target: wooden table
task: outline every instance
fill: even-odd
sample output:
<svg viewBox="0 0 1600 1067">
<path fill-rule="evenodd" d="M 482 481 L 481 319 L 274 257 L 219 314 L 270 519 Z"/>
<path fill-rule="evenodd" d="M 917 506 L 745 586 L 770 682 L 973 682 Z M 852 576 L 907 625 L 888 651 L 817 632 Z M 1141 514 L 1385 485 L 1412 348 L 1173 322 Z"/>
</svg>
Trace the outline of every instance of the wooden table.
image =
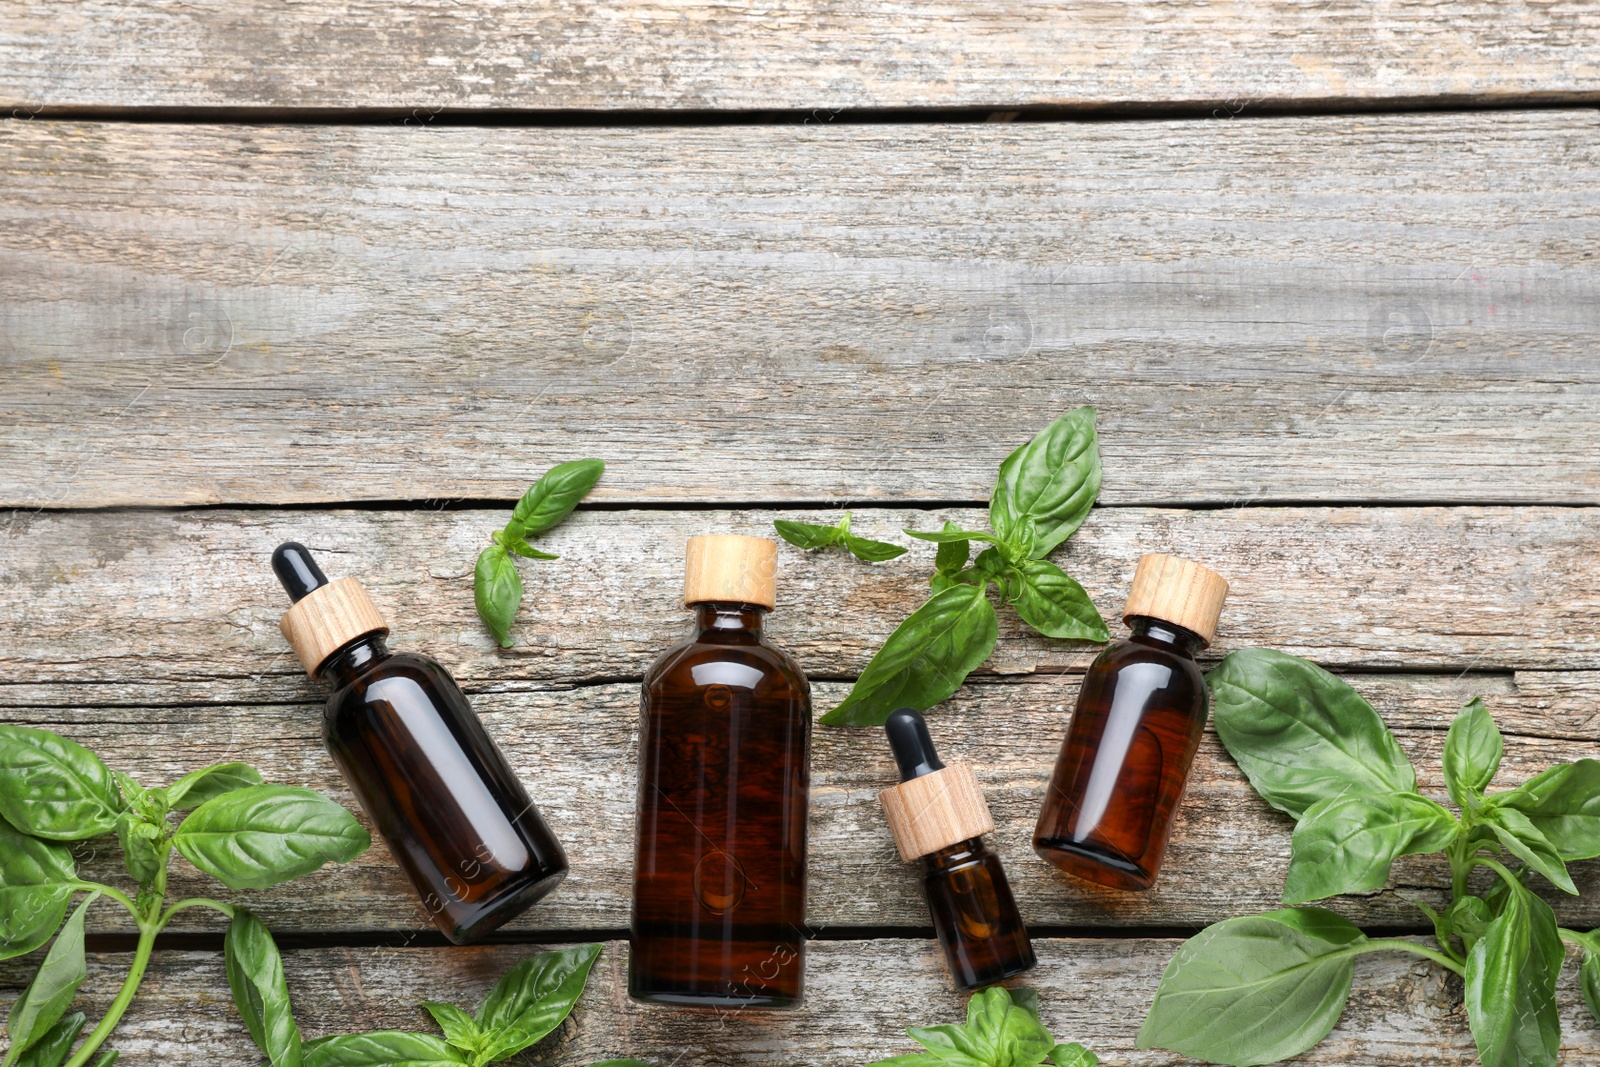
<svg viewBox="0 0 1600 1067">
<path fill-rule="evenodd" d="M 684 536 L 853 511 L 858 531 L 901 541 L 901 526 L 977 521 L 999 459 L 1059 413 L 1084 402 L 1099 408 L 1106 477 L 1100 507 L 1059 558 L 1114 619 L 1138 554 L 1170 550 L 1207 560 L 1234 582 L 1216 655 L 1258 644 L 1306 655 L 1346 676 L 1381 709 L 1440 797 L 1439 745 L 1457 707 L 1481 693 L 1507 733 L 1507 781 L 1598 750 L 1600 695 L 1600 9 L 1588 0 L 1067 4 L 494 2 L 295 4 L 0 0 L 0 405 L 1 718 L 66 732 L 149 782 L 229 758 L 351 801 L 318 741 L 319 692 L 289 656 L 267 555 L 280 539 L 304 539 L 335 573 L 359 575 L 396 626 L 396 642 L 447 662 L 572 852 L 572 879 L 489 948 L 444 947 L 383 850 L 273 891 L 239 894 L 278 932 L 306 1032 L 428 1027 L 419 999 L 471 1000 L 532 944 L 609 941 L 584 1003 L 534 1060 L 572 1066 L 624 1054 L 663 1064 L 854 1064 L 913 1049 L 900 1028 L 958 1018 L 911 869 L 896 862 L 875 798 L 891 767 L 875 733 L 823 729 L 814 747 L 811 991 L 800 1013 L 713 1018 L 631 1005 L 624 993 L 637 677 L 686 626 L 676 595 Z M 1290 833 L 1207 736 L 1159 888 L 1144 895 L 1107 895 L 1057 876 L 1029 854 L 1026 838 L 1090 648 L 1031 637 L 1006 612 L 996 656 L 937 717 L 945 747 L 980 764 L 1018 896 L 1038 939 L 1044 1021 L 1116 1063 L 1175 1063 L 1132 1042 L 1175 940 L 1208 922 L 1276 904 Z M 930 548 L 877 567 L 784 548 L 775 638 L 799 655 L 826 709 L 924 590 Z M 215 920 L 191 911 L 176 924 L 116 1041 L 130 1064 L 241 1066 L 260 1062 L 226 996 Z M 1458 987 L 1426 963 L 1364 958 L 1344 1023 L 1305 1063 L 1474 1063 Z M 470 573 L 475 552 L 538 471 L 585 454 L 610 465 L 592 501 L 550 539 L 560 563 L 531 565 L 516 648 L 501 652 L 474 618 Z M 1418 858 L 1398 863 L 1390 888 L 1336 907 L 1374 930 L 1424 932 L 1412 901 L 1446 896 L 1447 871 Z M 94 911 L 89 1010 L 107 1003 L 131 940 L 111 908 Z M 1600 1037 L 1568 979 L 1562 983 L 1565 1063 L 1600 1063 Z M 1600 925 L 1600 864 L 1575 867 L 1585 897 L 1553 900 L 1565 925 Z M 84 848 L 83 870 L 114 878 L 115 856 Z M 20 988 L 32 961 L 0 964 L 0 986 Z M 176 892 L 216 885 L 179 863 Z"/>
</svg>

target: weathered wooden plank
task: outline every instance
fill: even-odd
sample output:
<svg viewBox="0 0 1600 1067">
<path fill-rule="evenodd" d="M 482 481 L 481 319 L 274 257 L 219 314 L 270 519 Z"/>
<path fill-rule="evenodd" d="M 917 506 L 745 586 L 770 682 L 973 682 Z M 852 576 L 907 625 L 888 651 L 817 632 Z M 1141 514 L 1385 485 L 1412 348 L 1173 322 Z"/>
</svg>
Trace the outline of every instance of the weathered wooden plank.
<svg viewBox="0 0 1600 1067">
<path fill-rule="evenodd" d="M 1086 401 L 1101 408 L 1107 502 L 1600 502 L 1600 371 L 1588 356 L 1600 322 L 1600 116 L 1591 110 L 1210 122 L 655 129 L 437 129 L 0 123 L 0 360 L 6 382 L 0 432 L 0 502 L 25 506 L 514 498 L 551 461 L 594 453 L 612 464 L 597 499 L 673 501 L 972 501 L 984 498 L 1001 458 L 1058 413 Z"/>
<path fill-rule="evenodd" d="M 253 1 L 199 9 L 173 0 L 129 6 L 106 0 L 77 3 L 64 10 L 37 0 L 11 0 L 0 8 L 7 31 L 0 39 L 0 104 L 28 112 L 41 106 L 374 107 L 397 109 L 423 123 L 443 109 L 500 108 L 560 109 L 753 108 L 815 109 L 812 121 L 827 122 L 839 109 L 921 106 L 1027 107 L 1170 103 L 1214 105 L 1223 117 L 1260 104 L 1449 98 L 1482 101 L 1591 98 L 1600 88 L 1592 43 L 1600 29 L 1594 8 L 1578 0 L 1500 4 L 1476 0 L 1446 0 L 1378 7 L 1342 0 L 1311 5 L 1282 0 L 1242 8 L 1153 1 L 1128 4 L 1004 3 L 976 11 L 959 3 L 683 4 L 565 2 L 528 7 L 476 0 L 389 5 L 357 0 L 336 11 Z"/>
<path fill-rule="evenodd" d="M 1277 907 L 1289 854 L 1291 824 L 1258 799 L 1214 738 L 1208 735 L 1195 766 L 1161 881 L 1153 891 L 1136 894 L 1101 891 L 1059 875 L 1030 853 L 1030 833 L 1077 691 L 1077 678 L 1059 677 L 971 684 L 936 714 L 941 749 L 977 764 L 999 829 L 992 842 L 1004 855 L 1024 917 L 1034 925 L 1076 927 L 1201 925 L 1239 912 Z M 628 921 L 636 763 L 637 687 L 619 682 L 570 690 L 482 694 L 476 707 L 572 856 L 573 874 L 557 892 L 515 923 L 516 930 L 621 929 Z M 161 785 L 206 762 L 252 761 L 274 780 L 309 784 L 355 806 L 320 744 L 320 708 L 310 705 L 12 710 L 5 717 L 72 735 L 141 780 Z M 928 926 L 914 869 L 898 862 L 875 795 L 896 778 L 879 730 L 819 729 L 814 738 L 810 922 L 822 928 Z M 1419 768 L 1422 792 L 1447 800 L 1439 765 L 1445 730 L 1459 707 L 1482 694 L 1509 735 L 1502 784 L 1513 785 L 1556 762 L 1600 754 L 1600 738 L 1590 721 L 1571 719 L 1552 694 L 1591 714 L 1600 700 L 1600 673 L 1529 673 L 1515 676 L 1352 675 L 1394 728 Z M 283 930 L 421 930 L 430 924 L 381 846 L 352 864 L 270 892 L 231 895 Z M 1388 891 L 1339 903 L 1356 920 L 1381 927 L 1426 925 L 1410 898 L 1441 906 L 1449 887 L 1448 867 L 1431 859 L 1402 859 Z M 1574 865 L 1583 900 L 1550 891 L 1549 898 L 1568 925 L 1600 926 L 1600 861 Z M 82 870 L 102 881 L 120 877 L 115 846 L 86 845 Z M 217 885 L 181 864 L 173 893 L 216 895 Z M 199 911 L 180 915 L 180 929 L 214 928 L 215 917 Z M 824 708 L 844 694 L 844 683 L 817 683 L 817 702 Z M 125 922 L 115 908 L 96 913 L 103 924 Z"/>
<path fill-rule="evenodd" d="M 609 943 L 573 1016 L 531 1055 L 533 1063 L 579 1065 L 626 1054 L 656 1065 L 857 1065 L 920 1049 L 903 1034 L 904 1027 L 961 1021 L 965 998 L 951 990 L 935 945 L 922 940 L 817 941 L 809 947 L 807 1000 L 794 1013 L 700 1012 L 638 1006 L 626 997 L 626 942 Z M 510 945 L 470 949 L 334 948 L 285 952 L 285 968 L 297 1017 L 308 1036 L 383 1028 L 437 1031 L 417 1004 L 424 999 L 475 1005 L 497 977 L 533 949 Z M 1354 989 L 1339 1027 L 1296 1064 L 1395 1067 L 1477 1064 L 1457 981 L 1447 981 L 1441 969 L 1410 956 L 1372 955 L 1357 960 Z M 1136 1051 L 1133 1044 L 1161 972 L 1179 942 L 1153 939 L 1105 940 L 1041 939 L 1035 942 L 1040 964 L 1022 983 L 1040 990 L 1041 1019 L 1058 1039 L 1083 1041 L 1110 1063 L 1152 1067 L 1192 1062 L 1162 1051 Z M 159 952 L 114 1041 L 131 1063 L 157 1062 L 174 1067 L 254 1067 L 260 1060 L 228 997 L 220 955 L 213 952 Z M 1563 1064 L 1576 1065 L 1600 1058 L 1600 1033 L 1579 999 L 1574 963 L 1569 961 L 1559 984 Z M 81 1006 L 97 1013 L 110 1001 L 128 957 L 95 955 Z M 13 993 L 26 981 L 26 962 L 0 963 L 0 992 Z"/>
</svg>

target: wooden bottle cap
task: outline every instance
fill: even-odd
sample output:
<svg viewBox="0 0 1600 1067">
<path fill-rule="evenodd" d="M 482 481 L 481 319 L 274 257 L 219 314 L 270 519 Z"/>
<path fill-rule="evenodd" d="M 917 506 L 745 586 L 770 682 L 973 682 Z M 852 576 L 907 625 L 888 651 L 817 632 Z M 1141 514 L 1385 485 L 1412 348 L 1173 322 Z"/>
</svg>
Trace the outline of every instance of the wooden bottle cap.
<svg viewBox="0 0 1600 1067">
<path fill-rule="evenodd" d="M 1124 612 L 1125 623 L 1137 616 L 1152 617 L 1180 626 L 1198 635 L 1206 647 L 1214 639 L 1221 610 L 1228 591 L 1228 584 L 1219 574 L 1199 564 L 1173 556 L 1161 554 L 1145 554 L 1139 561 Z"/>
<path fill-rule="evenodd" d="M 966 840 L 993 832 L 995 825 L 973 770 L 969 764 L 952 762 L 942 769 L 910 779 L 880 793 L 879 797 L 901 858 L 908 862 Z"/>
<path fill-rule="evenodd" d="M 315 589 L 291 606 L 280 621 L 280 628 L 307 672 L 314 676 L 326 660 L 341 647 L 355 638 L 372 633 L 389 633 L 389 627 L 358 581 L 352 577 L 343 577 Z"/>
<path fill-rule="evenodd" d="M 684 603 L 729 602 L 752 604 L 771 609 L 775 607 L 775 578 L 777 563 L 777 544 L 769 539 L 738 535 L 704 535 L 688 538 L 686 552 Z"/>
</svg>

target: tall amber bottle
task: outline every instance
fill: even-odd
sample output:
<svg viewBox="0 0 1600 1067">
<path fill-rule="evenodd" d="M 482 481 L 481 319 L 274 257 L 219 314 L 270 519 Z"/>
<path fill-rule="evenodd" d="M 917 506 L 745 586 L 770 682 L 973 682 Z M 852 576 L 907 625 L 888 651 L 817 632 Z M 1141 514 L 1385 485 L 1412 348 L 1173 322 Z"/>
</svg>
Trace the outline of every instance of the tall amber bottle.
<svg viewBox="0 0 1600 1067">
<path fill-rule="evenodd" d="M 808 682 L 794 660 L 762 637 L 763 615 L 775 605 L 776 544 L 768 539 L 705 535 L 688 541 L 684 600 L 695 614 L 693 635 L 661 656 L 646 675 L 642 688 L 637 825 L 629 993 L 640 1000 L 672 1004 L 776 1009 L 796 1006 L 802 997 L 811 713 Z"/>
<path fill-rule="evenodd" d="M 294 604 L 282 619 L 281 629 L 308 672 L 331 687 L 323 721 L 326 746 L 362 807 L 409 878 L 440 931 L 455 944 L 467 943 L 502 925 L 555 888 L 569 870 L 565 853 L 448 672 L 436 660 L 410 653 L 390 653 L 384 640 L 389 628 L 355 578 L 329 582 L 304 546 L 290 541 L 274 551 L 272 566 Z"/>
<path fill-rule="evenodd" d="M 1035 830 L 1034 849 L 1043 859 L 1070 874 L 1112 888 L 1143 890 L 1155 883 L 1181 795 L 1208 714 L 1208 694 L 1194 654 L 1212 641 L 1228 585 L 1221 576 L 1203 566 L 1171 556 L 1152 554 L 1140 558 L 1124 615 L 1134 634 L 1102 652 L 1086 672 L 1068 733 L 1058 758 Z"/>
</svg>

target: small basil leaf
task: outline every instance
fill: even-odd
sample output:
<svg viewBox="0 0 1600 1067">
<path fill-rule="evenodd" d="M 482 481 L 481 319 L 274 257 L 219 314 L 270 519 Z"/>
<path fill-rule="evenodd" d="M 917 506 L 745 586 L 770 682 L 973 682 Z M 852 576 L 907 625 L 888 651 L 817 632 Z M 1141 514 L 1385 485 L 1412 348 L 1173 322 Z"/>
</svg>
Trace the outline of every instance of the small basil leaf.
<svg viewBox="0 0 1600 1067">
<path fill-rule="evenodd" d="M 523 540 L 508 540 L 503 546 L 509 552 L 525 558 L 546 561 L 559 559 L 560 555 L 536 549 Z"/>
<path fill-rule="evenodd" d="M 1600 1022 L 1600 954 L 1592 949 L 1586 949 L 1583 954 L 1579 975 L 1581 989 L 1585 1003 L 1594 1019 Z"/>
<path fill-rule="evenodd" d="M 69 1051 L 87 1021 L 82 1012 L 75 1012 L 57 1022 L 46 1034 L 15 1061 L 15 1067 L 58 1067 L 65 1062 Z"/>
<path fill-rule="evenodd" d="M 1516 789 L 1488 797 L 1488 806 L 1510 808 L 1522 813 L 1536 826 L 1565 861 L 1600 857 L 1600 760 L 1583 759 L 1551 767 Z"/>
<path fill-rule="evenodd" d="M 48 731 L 21 726 L 0 724 L 0 816 L 28 835 L 54 840 L 81 840 L 106 834 L 114 830 L 124 805 L 113 774 L 92 752 L 72 741 Z"/>
<path fill-rule="evenodd" d="M 103 1052 L 95 1062 L 93 1067 L 112 1067 L 120 1057 L 120 1051 L 114 1049 Z M 271 1067 L 277 1067 L 277 1065 L 271 1065 Z"/>
<path fill-rule="evenodd" d="M 806 523 L 793 520 L 775 520 L 773 524 L 777 533 L 787 542 L 802 549 L 811 550 L 823 548 L 836 542 L 842 533 L 841 527 Z"/>
<path fill-rule="evenodd" d="M 921 1028 L 908 1028 L 907 1034 L 927 1048 L 943 1063 L 983 1065 L 1028 1065 L 1040 1063 L 1055 1045 L 1054 1040 L 1036 1017 L 1024 1007 L 1017 1005 L 1003 988 L 991 987 L 974 995 L 968 1002 L 967 1022 L 963 1025 L 944 1025 Z"/>
<path fill-rule="evenodd" d="M 1480 897 L 1468 895 L 1456 899 L 1446 911 L 1443 917 L 1443 921 L 1449 932 L 1462 940 L 1463 946 L 1469 951 L 1486 930 L 1494 916 L 1488 903 Z"/>
<path fill-rule="evenodd" d="M 327 862 L 345 863 L 364 852 L 370 844 L 369 835 L 344 808 L 310 789 L 280 785 L 260 785 L 224 794 L 199 807 L 180 824 L 172 842 L 192 864 L 234 889 L 269 887 L 314 871 Z"/>
<path fill-rule="evenodd" d="M 1049 1058 L 1051 1063 L 1058 1067 L 1097 1067 L 1100 1061 L 1097 1055 L 1079 1043 L 1074 1043 L 1059 1045 L 1051 1051 Z"/>
<path fill-rule="evenodd" d="M 1364 795 L 1358 793 L 1317 802 L 1303 813 L 1293 833 L 1291 861 L 1283 890 L 1284 904 L 1297 904 L 1345 893 L 1369 892 L 1383 887 L 1395 857 L 1438 851 L 1448 846 L 1461 830 L 1458 820 L 1439 804 L 1413 793 Z"/>
<path fill-rule="evenodd" d="M 1021 563 L 1016 572 L 1020 580 L 1013 605 L 1021 618 L 1036 630 L 1048 637 L 1099 642 L 1109 641 L 1109 632 L 1102 618 L 1082 586 L 1051 563 L 1041 560 L 1026 560 Z"/>
<path fill-rule="evenodd" d="M 12 1046 L 6 1058 L 7 1063 L 45 1038 L 69 1007 L 86 977 L 85 936 L 84 932 L 85 914 L 100 894 L 95 892 L 86 897 L 63 926 L 30 983 L 12 1006 L 7 1022 L 7 1029 Z"/>
<path fill-rule="evenodd" d="M 843 544 L 857 559 L 867 562 L 881 562 L 893 559 L 905 554 L 908 550 L 902 546 L 861 537 L 850 533 L 843 533 L 841 537 Z"/>
<path fill-rule="evenodd" d="M 909 529 L 902 530 L 913 538 L 942 545 L 945 544 L 978 541 L 999 545 L 1002 538 L 980 531 L 970 531 L 957 528 L 947 520 L 944 529 L 937 531 L 920 531 Z"/>
<path fill-rule="evenodd" d="M 1500 733 L 1482 700 L 1476 698 L 1462 710 L 1449 728 L 1443 758 L 1444 775 L 1451 798 L 1465 811 L 1479 807 L 1485 789 L 1498 769 L 1503 755 L 1503 741 Z"/>
<path fill-rule="evenodd" d="M 453 1067 L 470 1062 L 464 1054 L 437 1036 L 399 1031 L 378 1031 L 364 1034 L 342 1035 L 319 1039 L 304 1046 L 304 1067 Z"/>
<path fill-rule="evenodd" d="M 527 490 L 514 509 L 512 519 L 505 530 L 512 539 L 520 539 L 552 529 L 566 519 L 579 502 L 593 487 L 604 472 L 604 463 L 597 459 L 583 459 L 562 463 L 552 468 Z"/>
<path fill-rule="evenodd" d="M 1095 410 L 1082 406 L 1056 419 L 1030 442 L 1014 451 L 1001 465 L 990 503 L 990 525 L 1003 541 L 1019 543 L 1029 540 L 1028 551 L 1033 558 L 1043 558 L 1076 530 L 1087 517 L 1101 486 L 1101 466 L 1095 431 Z"/>
<path fill-rule="evenodd" d="M 590 971 L 602 948 L 601 944 L 586 944 L 538 954 L 522 961 L 504 976 L 489 993 L 476 1014 L 476 1022 L 491 1037 L 480 1053 L 487 1060 L 504 1059 L 532 1045 L 553 1031 L 569 1014 L 582 992 Z"/>
<path fill-rule="evenodd" d="M 948 698 L 988 656 L 998 636 L 996 615 L 983 587 L 960 584 L 935 594 L 896 629 L 866 666 L 846 699 L 820 720 L 825 725 L 880 726 L 895 709 L 909 706 L 923 711 Z"/>
<path fill-rule="evenodd" d="M 1298 819 L 1314 803 L 1356 792 L 1370 795 L 1415 792 L 1415 772 L 1393 735 L 1372 707 L 1344 682 L 1306 660 L 1269 649 L 1251 648 L 1230 653 L 1206 678 L 1214 700 L 1213 723 L 1223 743 L 1258 792 L 1270 804 Z"/>
<path fill-rule="evenodd" d="M 225 968 L 235 1004 L 252 1038 L 273 1067 L 303 1067 L 302 1035 L 293 1015 L 280 953 L 269 931 L 252 913 L 236 906 L 225 937 Z"/>
<path fill-rule="evenodd" d="M 939 543 L 936 553 L 935 562 L 936 574 L 950 576 L 959 572 L 966 566 L 970 553 L 971 540 L 964 538 L 959 540 L 950 540 Z M 959 528 L 947 519 L 943 532 L 959 532 Z"/>
<path fill-rule="evenodd" d="M 469 1054 L 476 1051 L 482 1039 L 482 1033 L 478 1025 L 471 1015 L 454 1005 L 438 1002 L 425 1002 L 421 1005 L 432 1016 L 443 1032 L 447 1043 Z"/>
<path fill-rule="evenodd" d="M 1554 993 L 1565 953 L 1550 906 L 1520 885 L 1509 892 L 1503 909 L 1467 955 L 1465 982 L 1465 1007 L 1483 1067 L 1524 1067 L 1531 1064 L 1556 1064 L 1561 1032 Z"/>
<path fill-rule="evenodd" d="M 141 885 L 150 885 L 165 867 L 168 851 L 165 840 L 164 829 L 129 813 L 122 816 L 117 827 L 117 835 L 123 854 L 124 865 L 130 875 Z"/>
<path fill-rule="evenodd" d="M 235 790 L 263 784 L 263 778 L 256 769 L 245 763 L 233 762 L 206 767 L 190 773 L 164 789 L 167 802 L 172 810 L 191 810 L 213 798 Z"/>
<path fill-rule="evenodd" d="M 22 834 L 0 819 L 0 960 L 25 954 L 39 947 L 61 926 L 76 876 L 72 853 L 64 846 Z"/>
<path fill-rule="evenodd" d="M 474 591 L 476 607 L 481 618 L 503 649 L 512 647 L 509 631 L 523 595 L 523 586 L 515 565 L 506 550 L 497 544 L 482 550 L 476 562 L 474 578 Z"/>
<path fill-rule="evenodd" d="M 1026 1011 L 1036 1019 L 1040 1017 L 1040 1002 L 1037 990 L 1030 988 L 1007 988 L 1007 992 L 1014 1005 Z"/>
<path fill-rule="evenodd" d="M 1520 812 L 1510 808 L 1488 810 L 1488 823 L 1499 842 L 1507 851 L 1567 893 L 1579 894 L 1561 858 L 1552 845 L 1532 822 Z"/>
</svg>

